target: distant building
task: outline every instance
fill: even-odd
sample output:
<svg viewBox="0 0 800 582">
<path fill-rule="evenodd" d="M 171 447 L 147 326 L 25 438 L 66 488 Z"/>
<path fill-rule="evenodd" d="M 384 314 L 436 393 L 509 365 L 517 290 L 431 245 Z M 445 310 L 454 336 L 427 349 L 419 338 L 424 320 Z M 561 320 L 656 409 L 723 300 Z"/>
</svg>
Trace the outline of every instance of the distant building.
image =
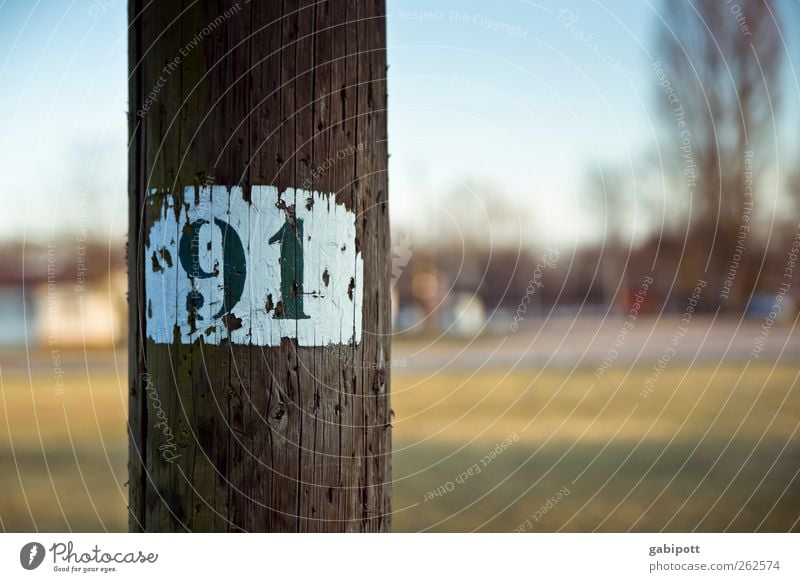
<svg viewBox="0 0 800 582">
<path fill-rule="evenodd" d="M 127 322 L 126 305 L 127 278 L 122 249 L 78 244 L 73 242 L 40 247 L 6 246 L 0 252 L 0 348 L 87 348 L 110 347 L 125 340 Z"/>
</svg>

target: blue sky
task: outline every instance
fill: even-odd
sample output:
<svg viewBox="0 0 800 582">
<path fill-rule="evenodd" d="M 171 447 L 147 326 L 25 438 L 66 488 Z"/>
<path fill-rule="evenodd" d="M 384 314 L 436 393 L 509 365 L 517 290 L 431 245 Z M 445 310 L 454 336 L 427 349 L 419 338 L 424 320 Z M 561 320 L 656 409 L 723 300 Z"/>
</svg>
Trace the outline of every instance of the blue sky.
<svg viewBox="0 0 800 582">
<path fill-rule="evenodd" d="M 389 7 L 391 190 L 398 223 L 409 221 L 416 204 L 453 199 L 447 194 L 461 189 L 460 181 L 469 183 L 466 194 L 480 199 L 484 189 L 506 198 L 530 219 L 521 226 L 523 238 L 555 242 L 580 236 L 590 225 L 580 224 L 578 202 L 586 164 L 596 159 L 609 163 L 633 157 L 652 137 L 646 120 L 652 95 L 635 90 L 648 72 L 647 38 L 651 27 L 650 11 L 644 3 L 622 2 L 599 5 L 588 2 L 518 2 L 488 3 L 475 1 L 439 2 L 431 15 L 431 2 L 391 2 Z M 575 36 L 579 33 L 591 34 L 611 66 Z M 442 214 L 440 205 L 430 211 Z"/>
<path fill-rule="evenodd" d="M 654 147 L 661 121 L 655 99 L 657 86 L 650 67 L 660 1 L 512 0 L 505 2 L 392 0 L 388 1 L 390 194 L 394 223 L 400 231 L 416 224 L 434 231 L 492 201 L 488 194 L 503 197 L 521 219 L 516 227 L 494 234 L 538 243 L 575 241 L 596 232 L 599 225 L 578 205 L 587 168 L 598 163 L 626 166 Z M 30 241 L 74 232 L 85 223 L 95 239 L 122 238 L 126 228 L 126 2 L 122 0 L 25 1 L 0 0 L 0 171 L 6 182 L 6 211 L 0 215 L 3 238 L 25 235 Z"/>
<path fill-rule="evenodd" d="M 104 10 L 91 9 L 93 2 L 46 0 L 34 2 L 7 0 L 0 4 L 0 118 L 0 170 L 6 181 L 6 211 L 0 215 L 0 227 L 5 237 L 26 235 L 29 240 L 76 232 L 81 224 L 87 224 L 91 235 L 99 239 L 124 236 L 126 225 L 126 158 L 127 60 L 125 1 L 120 1 Z"/>
</svg>

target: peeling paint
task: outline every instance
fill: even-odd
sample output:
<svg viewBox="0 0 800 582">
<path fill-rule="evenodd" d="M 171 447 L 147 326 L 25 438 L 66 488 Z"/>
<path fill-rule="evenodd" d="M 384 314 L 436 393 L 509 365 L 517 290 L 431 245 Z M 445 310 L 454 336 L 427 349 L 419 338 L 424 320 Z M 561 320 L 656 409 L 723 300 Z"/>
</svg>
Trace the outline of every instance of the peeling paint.
<svg viewBox="0 0 800 582">
<path fill-rule="evenodd" d="M 158 218 L 149 229 L 146 256 L 152 256 L 153 268 L 146 273 L 145 290 L 149 307 L 146 320 L 146 336 L 157 343 L 172 343 L 179 335 L 181 343 L 188 344 L 203 336 L 204 342 L 279 346 L 282 338 L 296 339 L 301 346 L 360 343 L 362 331 L 363 259 L 357 249 L 355 214 L 336 202 L 333 194 L 290 189 L 279 193 L 275 186 L 252 186 L 246 199 L 240 187 L 187 186 L 181 201 L 178 196 L 164 195 Z"/>
</svg>

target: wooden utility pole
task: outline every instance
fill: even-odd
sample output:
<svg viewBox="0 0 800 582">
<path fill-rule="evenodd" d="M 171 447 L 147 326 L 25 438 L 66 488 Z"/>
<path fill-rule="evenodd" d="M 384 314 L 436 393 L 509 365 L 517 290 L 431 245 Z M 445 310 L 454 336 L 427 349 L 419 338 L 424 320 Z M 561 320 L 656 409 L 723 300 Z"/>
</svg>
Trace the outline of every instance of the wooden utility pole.
<svg viewBox="0 0 800 582">
<path fill-rule="evenodd" d="M 131 0 L 129 5 L 130 389 L 130 530 L 135 531 L 389 531 L 391 523 L 389 368 L 390 354 L 389 236 L 387 187 L 385 6 L 383 0 L 255 0 L 186 2 Z"/>
</svg>

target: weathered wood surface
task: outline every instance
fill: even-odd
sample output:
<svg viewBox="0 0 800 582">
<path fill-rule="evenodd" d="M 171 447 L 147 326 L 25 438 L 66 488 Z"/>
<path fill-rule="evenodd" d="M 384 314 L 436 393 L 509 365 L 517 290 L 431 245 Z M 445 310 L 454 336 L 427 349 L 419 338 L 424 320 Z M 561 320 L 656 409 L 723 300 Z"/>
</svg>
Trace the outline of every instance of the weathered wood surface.
<svg viewBox="0 0 800 582">
<path fill-rule="evenodd" d="M 391 525 L 389 369 L 389 240 L 387 192 L 385 9 L 383 0 L 186 2 L 132 0 L 129 4 L 130 140 L 130 530 L 135 531 L 388 531 Z M 356 246 L 364 262 L 362 340 L 356 345 L 301 346 L 287 338 L 277 347 L 234 344 L 221 337 L 212 345 L 199 336 L 191 343 L 155 344 L 146 334 L 144 269 L 152 268 L 143 247 L 166 195 L 180 206 L 185 186 L 213 184 L 242 187 L 246 200 L 253 184 L 324 191 L 356 215 Z M 267 240 L 247 240 L 242 242 L 255 254 Z"/>
</svg>

